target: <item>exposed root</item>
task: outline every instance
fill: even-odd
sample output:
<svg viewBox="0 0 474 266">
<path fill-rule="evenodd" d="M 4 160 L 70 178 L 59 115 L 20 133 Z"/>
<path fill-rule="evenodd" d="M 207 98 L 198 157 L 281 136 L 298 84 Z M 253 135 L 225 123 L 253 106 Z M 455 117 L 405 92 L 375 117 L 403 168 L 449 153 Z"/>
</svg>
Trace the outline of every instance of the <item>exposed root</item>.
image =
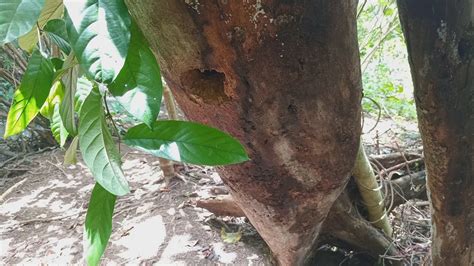
<svg viewBox="0 0 474 266">
<path fill-rule="evenodd" d="M 323 226 L 322 237 L 332 241 L 337 245 L 344 243 L 352 248 L 369 254 L 377 258 L 383 255 L 397 255 L 398 251 L 391 239 L 384 235 L 383 232 L 372 226 L 369 222 L 362 218 L 350 201 L 346 193 L 343 193 L 334 204 Z M 397 264 L 397 262 L 392 262 L 392 264 Z"/>
<path fill-rule="evenodd" d="M 173 167 L 173 162 L 163 158 L 158 158 L 160 167 L 163 173 L 164 183 L 164 188 L 168 187 L 171 181 L 175 176 L 174 165 Z"/>
<path fill-rule="evenodd" d="M 387 209 L 391 204 L 391 208 L 388 210 L 389 212 L 394 208 L 406 202 L 411 199 L 418 199 L 427 200 L 426 187 L 426 175 L 425 171 L 421 171 L 413 174 L 403 176 L 394 180 L 390 181 L 390 184 L 393 188 L 393 194 L 385 196 L 385 202 Z"/>
<path fill-rule="evenodd" d="M 396 259 L 399 254 L 391 239 L 385 236 L 383 232 L 372 226 L 369 222 L 362 218 L 350 201 L 347 195 L 343 193 L 333 206 L 324 224 L 320 237 L 320 243 L 326 242 L 341 247 L 366 253 L 376 258 L 380 258 L 383 256 L 389 256 Z M 226 195 L 215 199 L 201 200 L 197 201 L 197 206 L 204 208 L 219 216 L 234 216 L 239 217 L 245 215 L 240 207 L 236 205 L 230 195 Z M 397 265 L 398 261 L 390 260 L 391 265 Z"/>
<path fill-rule="evenodd" d="M 225 216 L 244 217 L 245 215 L 241 208 L 236 204 L 231 195 L 223 195 L 217 197 L 213 199 L 205 199 L 196 201 L 196 206 L 199 207 L 204 208 L 217 215 L 218 216 Z"/>
<path fill-rule="evenodd" d="M 380 155 L 370 155 L 369 157 L 370 161 L 376 163 L 380 166 L 384 168 L 389 168 L 395 165 L 401 164 L 401 163 L 405 162 L 405 159 L 410 160 L 411 160 L 423 157 L 422 156 L 421 154 L 413 153 L 406 153 L 397 152 L 393 153 Z"/>
</svg>

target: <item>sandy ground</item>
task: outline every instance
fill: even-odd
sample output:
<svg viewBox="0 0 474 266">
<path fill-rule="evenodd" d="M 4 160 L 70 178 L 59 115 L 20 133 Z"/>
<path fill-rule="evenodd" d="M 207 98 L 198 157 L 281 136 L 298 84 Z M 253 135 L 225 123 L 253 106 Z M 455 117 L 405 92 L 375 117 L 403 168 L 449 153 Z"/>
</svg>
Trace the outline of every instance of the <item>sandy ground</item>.
<svg viewBox="0 0 474 266">
<path fill-rule="evenodd" d="M 216 217 L 206 210 L 195 207 L 195 200 L 213 197 L 212 190 L 216 187 L 226 190 L 214 169 L 194 166 L 180 167 L 178 171 L 183 180 L 174 180 L 169 191 L 162 191 L 160 181 L 162 174 L 156 157 L 122 146 L 123 167 L 132 189 L 131 193 L 118 199 L 116 204 L 112 236 L 102 261 L 102 265 L 147 265 L 151 264 L 160 265 L 272 265 L 268 249 L 251 225 L 242 218 Z M 80 162 L 76 165 L 67 167 L 62 164 L 64 152 L 61 148 L 17 158 L 0 169 L 0 193 L 4 193 L 11 185 L 16 187 L 0 201 L 0 265 L 15 265 L 19 264 L 36 265 L 45 264 L 49 265 L 84 264 L 82 242 L 85 215 L 94 180 L 86 167 Z M 383 120 L 377 123 L 376 119 L 365 117 L 362 137 L 369 154 L 381 154 L 399 151 L 421 150 L 421 144 L 416 124 Z M 429 249 L 429 211 L 423 211 L 411 202 L 401 206 L 390 216 L 396 232 L 395 240 L 407 257 L 424 258 Z M 223 227 L 228 231 L 242 231 L 242 238 L 237 243 L 225 243 L 226 237 L 220 234 Z M 414 242 L 413 235 L 424 241 Z M 0 158 L 0 162 L 9 157 Z"/>
<path fill-rule="evenodd" d="M 222 186 L 220 179 L 210 168 L 194 167 L 182 167 L 181 171 L 184 181 L 175 181 L 171 186 L 171 192 L 161 192 L 159 180 L 163 177 L 156 158 L 138 151 L 124 148 L 123 167 L 130 183 L 132 193 L 118 199 L 115 210 L 112 236 L 102 261 L 103 265 L 131 264 L 186 265 L 216 265 L 221 264 L 244 265 L 270 265 L 270 258 L 267 248 L 251 226 L 241 218 L 216 218 L 206 210 L 194 206 L 193 202 L 198 198 L 212 197 L 211 187 Z M 82 245 L 83 225 L 88 202 L 94 181 L 86 167 L 81 163 L 66 168 L 62 163 L 64 151 L 57 149 L 28 157 L 19 164 L 5 166 L 3 170 L 13 173 L 21 173 L 3 183 L 2 193 L 12 184 L 23 182 L 1 202 L 0 215 L 0 264 L 5 265 L 27 264 L 32 265 L 46 264 L 51 265 L 84 264 L 82 257 Z M 242 229 L 243 235 L 238 243 L 225 243 L 221 235 L 221 228 L 226 224 Z"/>
</svg>

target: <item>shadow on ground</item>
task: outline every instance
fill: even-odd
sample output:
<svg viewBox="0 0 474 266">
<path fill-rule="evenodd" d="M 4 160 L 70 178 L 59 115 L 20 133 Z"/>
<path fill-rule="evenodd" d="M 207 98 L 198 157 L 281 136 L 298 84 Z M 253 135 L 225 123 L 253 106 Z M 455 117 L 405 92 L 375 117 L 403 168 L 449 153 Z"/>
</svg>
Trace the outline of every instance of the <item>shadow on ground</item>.
<svg viewBox="0 0 474 266">
<path fill-rule="evenodd" d="M 209 186 L 222 185 L 218 178 L 211 178 L 210 169 L 191 167 L 193 171 L 203 172 L 199 178 L 188 176 L 182 181 L 173 183 L 170 192 L 162 192 L 157 181 L 163 177 L 156 158 L 137 151 L 124 148 L 123 168 L 129 180 L 132 192 L 128 195 L 118 199 L 115 210 L 112 236 L 102 262 L 107 265 L 122 264 L 137 264 L 210 265 L 226 263 L 238 265 L 258 265 L 269 264 L 265 244 L 257 238 L 247 238 L 233 244 L 223 243 L 220 234 L 220 229 L 207 223 L 213 214 L 192 205 L 193 197 L 206 197 Z M 24 182 L 5 198 L 0 210 L 0 223 L 1 239 L 0 260 L 7 265 L 20 264 L 52 264 L 56 265 L 75 264 L 83 264 L 82 256 L 83 250 L 82 243 L 83 225 L 88 202 L 93 185 L 93 179 L 86 167 L 81 163 L 68 167 L 62 166 L 63 151 L 56 150 L 32 156 L 27 165 L 18 165 L 12 168 L 5 167 L 9 171 L 27 171 L 23 174 L 15 177 L 15 182 Z M 250 226 L 241 220 L 242 226 Z"/>
</svg>

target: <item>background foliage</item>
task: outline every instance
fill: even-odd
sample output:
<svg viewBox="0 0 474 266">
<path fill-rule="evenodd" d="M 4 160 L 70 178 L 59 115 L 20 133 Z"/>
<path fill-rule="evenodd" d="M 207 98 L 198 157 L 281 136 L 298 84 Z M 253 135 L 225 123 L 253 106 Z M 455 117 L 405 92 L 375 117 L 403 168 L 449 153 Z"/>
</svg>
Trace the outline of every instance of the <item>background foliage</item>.
<svg viewBox="0 0 474 266">
<path fill-rule="evenodd" d="M 416 111 L 413 99 L 413 85 L 411 81 L 410 68 L 408 62 L 408 57 L 401 28 L 396 4 L 395 0 L 368 0 L 359 2 L 358 27 L 358 34 L 361 60 L 363 87 L 364 85 L 364 96 L 374 100 L 379 104 L 382 110 L 382 116 L 402 119 L 400 118 L 412 120 L 416 118 Z M 377 115 L 378 111 L 378 107 L 369 99 L 364 99 L 363 104 L 363 109 L 373 115 Z"/>
</svg>

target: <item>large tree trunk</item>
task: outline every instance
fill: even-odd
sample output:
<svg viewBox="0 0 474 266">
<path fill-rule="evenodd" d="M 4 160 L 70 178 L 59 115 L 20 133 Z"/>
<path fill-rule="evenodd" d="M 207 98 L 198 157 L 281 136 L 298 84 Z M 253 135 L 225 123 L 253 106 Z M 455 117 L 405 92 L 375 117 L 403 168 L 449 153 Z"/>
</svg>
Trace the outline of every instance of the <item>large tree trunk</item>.
<svg viewBox="0 0 474 266">
<path fill-rule="evenodd" d="M 473 59 L 474 55 L 474 0 L 468 0 L 398 0 L 401 21 L 407 44 L 414 85 L 419 125 L 423 141 L 428 178 L 427 185 L 431 202 L 433 229 L 432 256 L 434 265 L 474 265 L 474 174 L 473 170 L 474 154 L 474 67 Z"/>
<path fill-rule="evenodd" d="M 301 265 L 310 253 L 329 210 L 344 188 L 355 160 L 360 134 L 360 111 L 361 85 L 355 14 L 357 1 L 295 1 L 273 0 L 239 1 L 224 0 L 206 1 L 181 1 L 131 0 L 127 3 L 132 14 L 145 34 L 161 65 L 163 74 L 182 109 L 188 118 L 218 127 L 237 137 L 245 146 L 252 160 L 244 164 L 218 169 L 240 206 L 274 253 L 281 265 Z"/>
</svg>

